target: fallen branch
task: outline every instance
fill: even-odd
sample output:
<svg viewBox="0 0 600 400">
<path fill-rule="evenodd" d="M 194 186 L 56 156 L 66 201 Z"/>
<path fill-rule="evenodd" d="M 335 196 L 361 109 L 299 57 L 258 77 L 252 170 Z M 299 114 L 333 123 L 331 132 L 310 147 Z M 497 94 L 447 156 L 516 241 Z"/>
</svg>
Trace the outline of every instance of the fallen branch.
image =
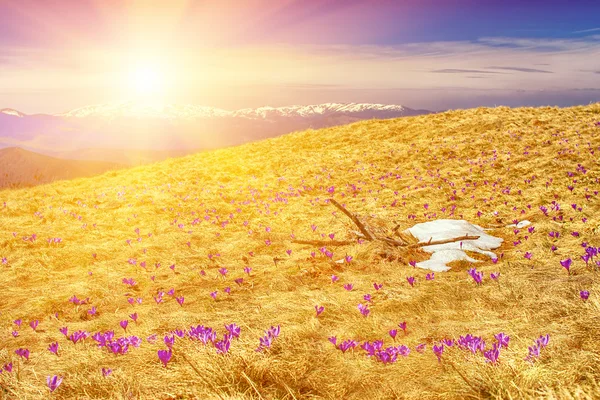
<svg viewBox="0 0 600 400">
<path fill-rule="evenodd" d="M 292 240 L 292 243 L 319 246 L 342 246 L 346 245 L 355 244 L 358 242 L 356 241 L 341 241 L 331 240 L 327 241 L 311 240 Z"/>
<path fill-rule="evenodd" d="M 347 210 L 340 204 L 335 200 L 333 199 L 329 199 L 330 203 L 332 204 L 341 211 L 353 221 L 367 240 L 371 241 L 374 240 L 374 237 L 367 229 L 358 219 L 358 218 Z"/>
<path fill-rule="evenodd" d="M 387 243 L 397 247 L 406 247 L 408 244 L 404 242 L 397 241 L 393 239 L 385 237 L 381 238 L 382 237 L 377 237 L 376 239 Z"/>
<path fill-rule="evenodd" d="M 406 247 L 411 248 L 417 248 L 427 246 L 439 245 L 444 244 L 467 240 L 476 240 L 480 238 L 480 236 L 475 236 L 465 235 L 460 237 L 449 239 L 437 241 L 431 241 L 431 239 L 427 242 L 421 242 L 414 244 L 409 245 Z"/>
</svg>

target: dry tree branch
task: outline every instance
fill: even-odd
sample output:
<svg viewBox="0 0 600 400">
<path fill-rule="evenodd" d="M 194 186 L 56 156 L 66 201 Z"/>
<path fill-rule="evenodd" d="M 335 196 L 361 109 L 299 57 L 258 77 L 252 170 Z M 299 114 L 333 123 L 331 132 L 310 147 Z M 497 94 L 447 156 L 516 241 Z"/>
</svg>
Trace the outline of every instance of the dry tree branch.
<svg viewBox="0 0 600 400">
<path fill-rule="evenodd" d="M 375 240 L 384 242 L 397 247 L 418 248 L 426 246 L 438 245 L 467 240 L 476 240 L 480 238 L 480 236 L 474 236 L 466 235 L 454 238 L 436 241 L 432 241 L 431 237 L 428 242 L 422 242 L 411 244 L 409 244 L 404 241 L 399 241 L 386 237 L 375 237 L 358 218 L 335 200 L 333 199 L 329 199 L 330 203 L 340 210 L 354 222 L 366 240 L 372 241 Z M 338 241 L 332 240 L 328 241 L 312 240 L 306 240 L 294 239 L 291 243 L 320 246 L 343 246 L 356 243 L 356 241 Z M 398 226 L 396 226 L 395 231 L 397 230 Z"/>
<path fill-rule="evenodd" d="M 454 238 L 443 240 L 435 241 L 431 241 L 431 239 L 427 242 L 421 242 L 414 244 L 413 244 L 406 246 L 409 248 L 417 248 L 427 246 L 437 245 L 451 243 L 459 241 L 468 240 L 476 240 L 480 238 L 480 236 L 475 236 L 466 235 L 455 238 Z"/>
<path fill-rule="evenodd" d="M 331 240 L 327 241 L 313 240 L 292 240 L 292 243 L 301 244 L 320 246 L 342 246 L 346 245 L 355 244 L 356 242 L 355 240 L 351 241 L 343 241 Z"/>
<path fill-rule="evenodd" d="M 330 200 L 329 198 L 330 203 L 332 204 L 341 211 L 353 221 L 367 240 L 371 241 L 375 239 L 374 237 L 360 221 L 356 216 L 351 213 L 345 208 L 335 200 L 331 198 Z"/>
</svg>

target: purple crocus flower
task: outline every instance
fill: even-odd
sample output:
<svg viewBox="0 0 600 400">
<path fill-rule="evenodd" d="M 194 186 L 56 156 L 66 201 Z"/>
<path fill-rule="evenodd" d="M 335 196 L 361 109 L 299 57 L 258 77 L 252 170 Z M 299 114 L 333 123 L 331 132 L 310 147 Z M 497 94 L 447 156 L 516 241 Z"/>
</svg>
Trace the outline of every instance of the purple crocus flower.
<svg viewBox="0 0 600 400">
<path fill-rule="evenodd" d="M 39 323 L 39 320 L 34 320 L 29 323 L 30 326 L 35 332 L 37 328 Z"/>
<path fill-rule="evenodd" d="M 334 283 L 338 281 L 339 279 L 339 277 L 335 275 L 332 275 L 331 278 L 332 283 Z"/>
<path fill-rule="evenodd" d="M 570 273 L 570 269 L 572 262 L 572 261 L 569 257 L 568 259 L 562 260 L 560 262 L 561 266 L 565 268 L 566 269 L 568 273 Z"/>
<path fill-rule="evenodd" d="M 510 337 L 502 332 L 495 335 L 495 337 L 498 342 L 498 347 L 500 348 L 504 347 L 508 347 L 509 341 L 510 341 Z"/>
<path fill-rule="evenodd" d="M 489 362 L 495 365 L 497 363 L 500 353 L 499 349 L 501 348 L 495 343 L 494 342 L 492 349 L 487 351 L 484 351 L 484 357 L 486 358 L 486 362 Z"/>
<path fill-rule="evenodd" d="M 211 291 L 210 295 L 212 298 L 216 300 L 218 292 L 216 291 L 212 292 Z"/>
<path fill-rule="evenodd" d="M 60 385 L 62 382 L 63 378 L 55 375 L 55 376 L 52 377 L 48 376 L 47 379 L 47 385 L 50 391 L 50 392 L 54 392 Z"/>
<path fill-rule="evenodd" d="M 368 308 L 368 305 L 363 305 L 361 302 L 357 307 L 362 315 L 365 317 L 366 317 L 369 315 L 370 311 Z"/>
<path fill-rule="evenodd" d="M 108 368 L 104 368 L 104 366 L 101 371 L 103 376 L 106 377 L 110 376 L 112 373 L 112 369 Z"/>
<path fill-rule="evenodd" d="M 348 283 L 343 285 L 344 289 L 348 291 L 352 291 L 354 286 L 353 285 L 352 283 Z"/>
<path fill-rule="evenodd" d="M 58 342 L 54 342 L 49 345 L 48 350 L 52 353 L 56 355 L 58 355 L 58 346 L 59 348 Z"/>
<path fill-rule="evenodd" d="M 415 277 L 411 276 L 406 278 L 411 287 L 414 287 L 415 279 Z"/>
<path fill-rule="evenodd" d="M 441 358 L 444 351 L 444 345 L 442 344 L 438 344 L 440 345 L 436 345 L 432 346 L 432 350 L 433 352 L 436 356 L 438 360 L 438 362 L 441 362 Z"/>
<path fill-rule="evenodd" d="M 483 279 L 483 272 L 478 271 L 474 268 L 470 268 L 468 271 L 468 273 L 473 279 L 475 281 L 477 285 L 481 284 Z"/>
<path fill-rule="evenodd" d="M 120 325 L 126 332 L 128 324 L 128 320 L 122 320 L 120 323 Z"/>
<path fill-rule="evenodd" d="M 170 348 L 167 350 L 158 350 L 157 354 L 160 361 L 164 366 L 166 368 L 168 363 L 171 359 L 172 355 L 172 351 Z"/>
<path fill-rule="evenodd" d="M 405 334 L 406 334 L 407 324 L 407 323 L 408 322 L 404 321 L 398 324 L 398 325 L 400 329 L 402 329 Z"/>
<path fill-rule="evenodd" d="M 217 350 L 218 355 L 219 354 L 226 354 L 229 350 L 231 342 L 230 343 L 229 336 L 225 335 L 225 336 L 222 341 L 215 342 L 214 345 Z"/>
<path fill-rule="evenodd" d="M 241 330 L 241 328 L 234 323 L 233 324 L 225 325 L 225 328 L 230 336 L 233 338 L 239 338 Z"/>
<path fill-rule="evenodd" d="M 524 258 L 528 259 L 528 260 L 532 258 L 532 254 L 531 252 L 527 252 L 524 254 Z"/>
<path fill-rule="evenodd" d="M 586 290 L 582 290 L 584 291 L 580 291 L 580 298 L 585 301 L 586 300 L 588 300 L 590 292 Z"/>
<path fill-rule="evenodd" d="M 541 347 L 546 347 L 548 344 L 550 339 L 550 335 L 548 334 L 544 335 L 541 335 L 536 341 L 537 344 Z"/>
<path fill-rule="evenodd" d="M 374 289 L 378 291 L 379 290 L 382 288 L 383 284 L 378 284 L 374 282 L 373 285 Z"/>
<path fill-rule="evenodd" d="M 397 329 L 391 329 L 389 332 L 390 337 L 395 340 L 396 337 L 398 332 Z"/>
<path fill-rule="evenodd" d="M 173 345 L 175 340 L 175 336 L 173 335 L 169 336 L 167 335 L 165 336 L 164 337 L 164 342 L 166 346 L 170 349 L 171 349 Z"/>
<path fill-rule="evenodd" d="M 15 350 L 15 354 L 16 354 L 21 357 L 27 359 L 25 360 L 29 360 L 30 352 L 28 349 L 22 348 L 18 348 L 20 349 Z"/>
<path fill-rule="evenodd" d="M 184 300 L 185 300 L 183 296 L 179 296 L 181 297 L 176 297 L 176 299 L 177 303 L 181 306 L 183 306 L 184 302 Z"/>
<path fill-rule="evenodd" d="M 316 305 L 314 306 L 316 313 L 317 318 L 324 310 L 324 306 L 320 306 Z"/>
</svg>

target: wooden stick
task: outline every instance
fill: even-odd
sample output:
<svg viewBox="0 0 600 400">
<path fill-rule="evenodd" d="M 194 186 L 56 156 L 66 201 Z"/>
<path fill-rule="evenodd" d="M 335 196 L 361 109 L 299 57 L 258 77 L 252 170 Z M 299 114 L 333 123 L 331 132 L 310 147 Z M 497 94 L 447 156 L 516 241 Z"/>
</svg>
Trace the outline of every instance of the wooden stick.
<svg viewBox="0 0 600 400">
<path fill-rule="evenodd" d="M 466 240 L 476 240 L 480 238 L 480 236 L 473 236 L 465 235 L 460 237 L 449 239 L 437 241 L 421 242 L 415 244 L 409 245 L 406 247 L 413 248 L 417 248 L 426 246 L 430 246 L 451 243 Z"/>
<path fill-rule="evenodd" d="M 331 198 L 331 199 L 328 200 L 337 208 L 341 211 L 353 221 L 367 240 L 371 241 L 374 240 L 374 237 L 367 229 L 358 219 L 356 216 L 351 213 L 335 200 Z"/>
<path fill-rule="evenodd" d="M 354 240 L 355 241 L 341 241 L 331 240 L 327 241 L 309 240 L 292 240 L 292 243 L 301 244 L 320 246 L 342 246 L 347 245 L 354 244 L 358 243 Z"/>
<path fill-rule="evenodd" d="M 377 237 L 376 239 L 390 244 L 399 247 L 403 247 L 407 246 L 407 243 L 403 242 L 400 242 L 390 238 L 384 237 L 385 238 Z"/>
</svg>

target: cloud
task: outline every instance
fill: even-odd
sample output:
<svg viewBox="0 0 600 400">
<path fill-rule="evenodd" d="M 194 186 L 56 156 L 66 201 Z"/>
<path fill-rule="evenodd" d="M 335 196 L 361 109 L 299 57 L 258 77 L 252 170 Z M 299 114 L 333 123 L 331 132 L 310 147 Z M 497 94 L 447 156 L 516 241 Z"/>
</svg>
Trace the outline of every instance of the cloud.
<svg viewBox="0 0 600 400">
<path fill-rule="evenodd" d="M 437 70 L 434 70 L 429 72 L 436 73 L 447 73 L 454 74 L 471 73 L 492 74 L 499 74 L 499 72 L 495 72 L 479 70 L 465 69 L 441 69 Z"/>
<path fill-rule="evenodd" d="M 582 30 L 571 32 L 574 33 L 584 33 L 595 32 L 600 31 L 600 28 L 592 28 L 590 29 Z"/>
<path fill-rule="evenodd" d="M 600 41 L 587 38 L 563 39 L 484 38 L 479 40 L 413 43 L 390 45 L 325 45 L 271 44 L 210 47 L 206 45 L 160 48 L 156 52 L 173 73 L 169 101 L 178 102 L 193 102 L 230 109 L 260 106 L 270 102 L 272 106 L 338 101 L 389 102 L 388 88 L 401 88 L 408 97 L 394 100 L 407 105 L 432 109 L 453 107 L 452 96 L 445 96 L 443 104 L 430 93 L 481 93 L 481 98 L 505 90 L 507 100 L 519 90 L 528 90 L 528 99 L 551 99 L 558 104 L 558 95 L 550 98 L 547 93 L 564 93 L 575 88 L 600 89 L 599 65 L 589 60 L 600 59 Z M 29 99 L 31 104 L 27 109 L 33 112 L 58 112 L 88 104 L 117 100 L 127 94 L 123 78 L 128 78 L 127 69 L 136 58 L 130 48 L 107 45 L 90 46 L 85 49 L 64 47 L 61 51 L 42 49 L 10 49 L 0 47 L 0 103 L 17 108 L 16 98 Z M 593 100 L 596 92 L 575 96 L 571 91 L 570 99 Z M 32 91 L 44 91 L 44 96 L 34 96 Z M 42 97 L 48 106 L 41 108 Z M 462 104 L 473 104 L 465 100 Z"/>
<path fill-rule="evenodd" d="M 521 72 L 532 73 L 553 73 L 552 71 L 548 71 L 544 70 L 530 68 L 514 67 L 507 67 L 492 66 L 488 67 L 485 67 L 489 69 L 494 69 L 505 70 Z"/>
</svg>

